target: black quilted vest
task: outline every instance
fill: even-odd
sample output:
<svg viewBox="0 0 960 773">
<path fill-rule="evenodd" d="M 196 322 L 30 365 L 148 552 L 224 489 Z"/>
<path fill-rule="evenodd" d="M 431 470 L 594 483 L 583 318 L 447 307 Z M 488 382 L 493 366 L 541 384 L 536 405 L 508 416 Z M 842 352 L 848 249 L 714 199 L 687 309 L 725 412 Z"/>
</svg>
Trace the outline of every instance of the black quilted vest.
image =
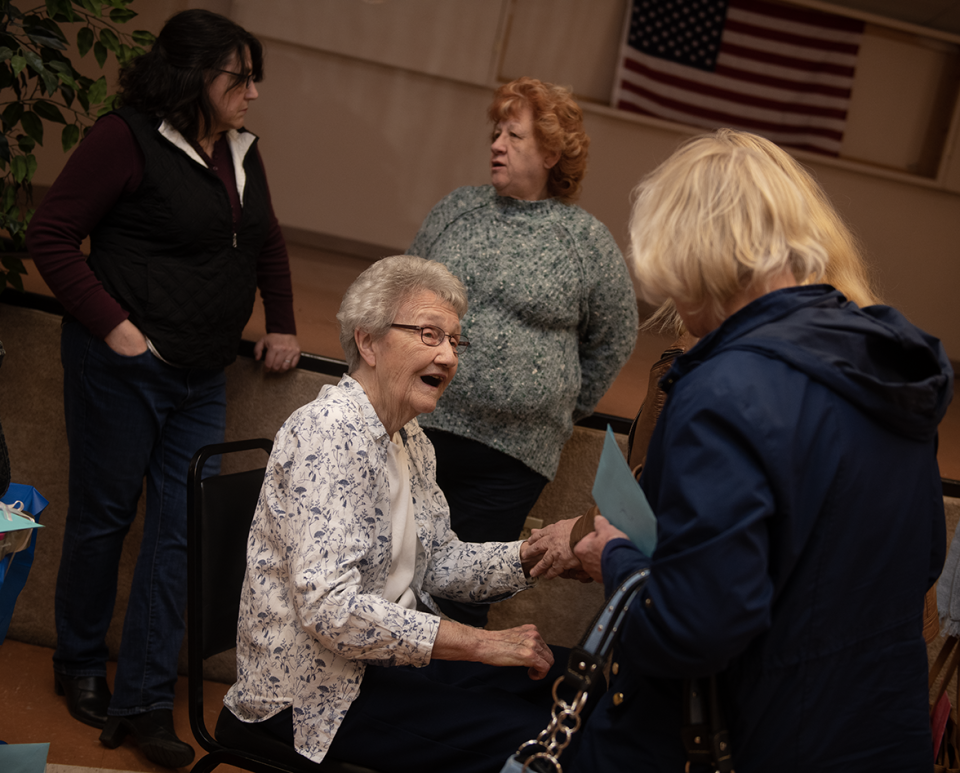
<svg viewBox="0 0 960 773">
<path fill-rule="evenodd" d="M 266 179 L 253 143 L 242 162 L 246 174 L 241 223 L 235 234 L 228 194 L 218 175 L 195 161 L 157 132 L 160 121 L 127 107 L 116 112 L 128 123 L 145 157 L 143 181 L 133 194 L 123 195 L 91 234 L 90 266 L 109 294 L 129 312 L 131 321 L 146 335 L 166 361 L 183 367 L 222 368 L 235 360 L 242 331 L 252 312 L 256 288 L 256 263 L 269 231 L 269 212 Z"/>
</svg>

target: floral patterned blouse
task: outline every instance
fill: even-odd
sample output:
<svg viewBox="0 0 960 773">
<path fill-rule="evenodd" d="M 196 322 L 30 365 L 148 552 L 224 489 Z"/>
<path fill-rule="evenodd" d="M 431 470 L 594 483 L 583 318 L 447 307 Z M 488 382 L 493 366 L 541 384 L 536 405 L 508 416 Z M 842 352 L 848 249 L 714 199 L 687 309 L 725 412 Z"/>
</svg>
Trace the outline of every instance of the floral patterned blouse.
<svg viewBox="0 0 960 773">
<path fill-rule="evenodd" d="M 519 557 L 519 542 L 474 544 L 460 542 L 450 528 L 448 504 L 435 481 L 434 449 L 414 419 L 400 431 L 410 462 L 410 483 L 419 543 L 413 585 L 421 609 L 407 609 L 382 597 L 390 567 L 392 532 L 387 461 L 390 438 L 359 383 L 347 375 L 335 386 L 324 386 L 316 400 L 295 411 L 278 432 L 249 536 L 246 574 L 241 597 L 237 649 L 237 679 L 223 702 L 241 721 L 256 722 L 293 706 L 295 747 L 301 754 L 319 763 L 360 687 L 366 664 L 422 666 L 428 664 L 440 621 L 431 594 L 468 601 L 491 601 L 505 598 L 536 583 L 523 575 Z"/>
</svg>

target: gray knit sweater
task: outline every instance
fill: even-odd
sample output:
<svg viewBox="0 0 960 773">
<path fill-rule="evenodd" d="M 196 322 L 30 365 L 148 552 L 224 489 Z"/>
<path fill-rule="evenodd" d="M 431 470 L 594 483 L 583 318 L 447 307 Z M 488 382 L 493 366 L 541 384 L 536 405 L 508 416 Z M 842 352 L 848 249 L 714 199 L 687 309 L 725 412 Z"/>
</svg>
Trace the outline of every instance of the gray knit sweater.
<svg viewBox="0 0 960 773">
<path fill-rule="evenodd" d="M 433 413 L 419 416 L 419 423 L 478 441 L 518 459 L 550 480 L 555 475 L 563 445 L 572 433 L 573 422 L 591 413 L 631 353 L 637 337 L 638 315 L 636 298 L 622 255 L 607 228 L 584 210 L 552 199 L 531 202 L 498 196 L 492 186 L 459 188 L 433 207 L 408 252 L 443 263 L 466 285 L 470 308 L 463 322 L 463 335 L 472 344 L 460 360 L 458 372 Z"/>
</svg>

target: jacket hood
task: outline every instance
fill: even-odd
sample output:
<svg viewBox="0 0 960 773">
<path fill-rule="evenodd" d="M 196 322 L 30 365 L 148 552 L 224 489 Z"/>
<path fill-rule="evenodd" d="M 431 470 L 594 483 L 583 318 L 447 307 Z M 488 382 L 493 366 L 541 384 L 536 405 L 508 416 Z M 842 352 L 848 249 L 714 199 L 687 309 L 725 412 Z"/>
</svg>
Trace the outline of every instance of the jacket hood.
<svg viewBox="0 0 960 773">
<path fill-rule="evenodd" d="M 933 438 L 952 398 L 953 370 L 941 342 L 908 322 L 903 315 L 891 307 L 879 305 L 861 308 L 827 285 L 808 285 L 775 291 L 759 298 L 731 316 L 677 361 L 662 383 L 665 389 L 703 362 L 723 352 L 737 350 L 754 352 L 785 362 L 841 396 L 899 434 L 920 440 Z"/>
</svg>

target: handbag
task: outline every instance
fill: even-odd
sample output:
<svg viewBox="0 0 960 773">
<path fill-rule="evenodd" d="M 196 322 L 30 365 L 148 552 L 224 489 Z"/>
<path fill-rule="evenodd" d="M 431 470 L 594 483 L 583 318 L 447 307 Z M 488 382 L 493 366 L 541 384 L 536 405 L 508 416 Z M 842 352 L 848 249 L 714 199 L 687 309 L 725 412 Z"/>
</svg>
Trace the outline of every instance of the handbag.
<svg viewBox="0 0 960 773">
<path fill-rule="evenodd" d="M 650 573 L 649 569 L 642 569 L 630 575 L 613 593 L 587 630 L 579 645 L 571 651 L 565 673 L 554 684 L 551 718 L 546 728 L 534 739 L 524 743 L 507 759 L 500 773 L 562 773 L 560 756 L 582 724 L 581 713 L 588 696 L 611 650 L 628 607 L 646 583 Z M 562 695 L 573 691 L 574 697 L 568 701 Z"/>
<path fill-rule="evenodd" d="M 933 747 L 934 770 L 938 773 L 960 773 L 960 727 L 958 723 L 957 708 L 951 705 L 947 692 L 951 682 L 955 682 L 960 664 L 960 639 L 956 636 L 948 636 L 929 671 L 929 689 L 937 688 L 931 700 L 930 712 Z M 956 700 L 960 705 L 960 680 L 956 684 Z"/>
</svg>

